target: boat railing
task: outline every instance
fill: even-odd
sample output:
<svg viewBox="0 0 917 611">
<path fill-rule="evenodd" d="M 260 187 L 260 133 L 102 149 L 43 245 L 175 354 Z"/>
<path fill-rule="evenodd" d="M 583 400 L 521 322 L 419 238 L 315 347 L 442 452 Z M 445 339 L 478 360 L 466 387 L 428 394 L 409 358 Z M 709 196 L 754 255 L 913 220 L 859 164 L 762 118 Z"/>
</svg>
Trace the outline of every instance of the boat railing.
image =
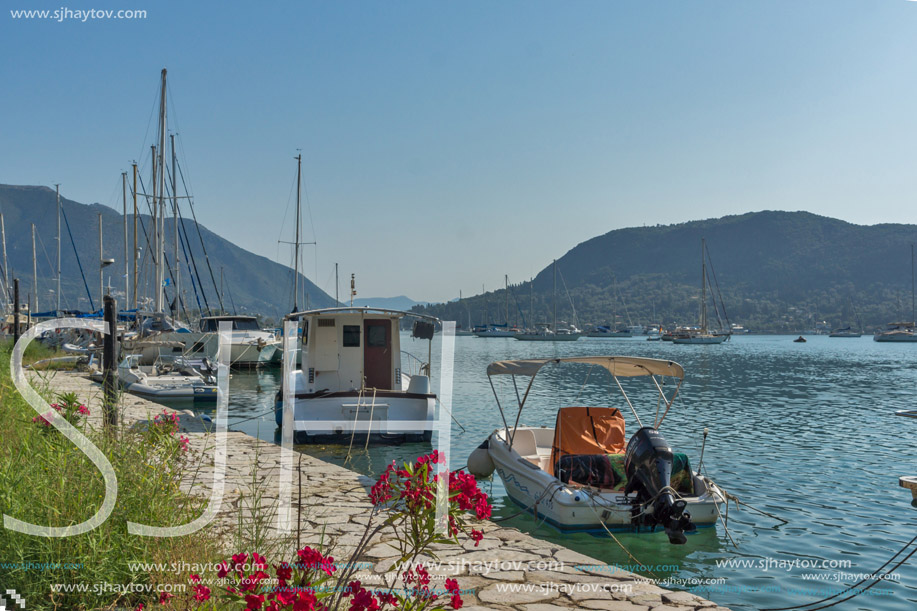
<svg viewBox="0 0 917 611">
<path fill-rule="evenodd" d="M 402 372 L 410 376 L 419 375 L 430 376 L 430 369 L 429 364 L 422 361 L 422 360 L 411 353 L 402 350 L 401 353 L 402 356 L 401 363 Z"/>
</svg>

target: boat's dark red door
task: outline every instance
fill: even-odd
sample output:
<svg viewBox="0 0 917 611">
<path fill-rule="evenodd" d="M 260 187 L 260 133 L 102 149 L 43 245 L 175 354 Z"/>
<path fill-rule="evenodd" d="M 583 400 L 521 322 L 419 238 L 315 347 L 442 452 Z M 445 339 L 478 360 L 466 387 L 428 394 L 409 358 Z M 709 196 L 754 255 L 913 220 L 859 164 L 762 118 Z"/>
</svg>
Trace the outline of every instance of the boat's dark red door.
<svg viewBox="0 0 917 611">
<path fill-rule="evenodd" d="M 365 385 L 370 388 L 374 388 L 382 390 L 392 390 L 392 347 L 391 328 L 392 324 L 390 320 L 364 320 L 364 369 Z"/>
</svg>

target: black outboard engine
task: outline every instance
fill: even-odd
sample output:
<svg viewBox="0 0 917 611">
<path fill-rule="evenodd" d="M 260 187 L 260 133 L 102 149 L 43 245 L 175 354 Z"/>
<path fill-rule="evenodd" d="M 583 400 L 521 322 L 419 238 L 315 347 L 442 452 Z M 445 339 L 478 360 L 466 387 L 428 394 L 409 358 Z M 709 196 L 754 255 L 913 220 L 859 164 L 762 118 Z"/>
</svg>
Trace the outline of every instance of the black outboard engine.
<svg viewBox="0 0 917 611">
<path fill-rule="evenodd" d="M 663 525 L 671 544 L 682 544 L 686 542 L 685 531 L 692 532 L 697 528 L 691 521 L 689 512 L 685 512 L 686 502 L 674 498 L 670 490 L 662 490 L 670 485 L 673 460 L 673 453 L 665 440 L 657 430 L 651 427 L 643 427 L 632 436 L 626 448 L 625 461 L 625 471 L 628 481 L 624 494 L 636 491 L 638 503 L 635 507 L 635 515 L 642 514 L 638 519 L 639 524 L 650 526 Z"/>
</svg>

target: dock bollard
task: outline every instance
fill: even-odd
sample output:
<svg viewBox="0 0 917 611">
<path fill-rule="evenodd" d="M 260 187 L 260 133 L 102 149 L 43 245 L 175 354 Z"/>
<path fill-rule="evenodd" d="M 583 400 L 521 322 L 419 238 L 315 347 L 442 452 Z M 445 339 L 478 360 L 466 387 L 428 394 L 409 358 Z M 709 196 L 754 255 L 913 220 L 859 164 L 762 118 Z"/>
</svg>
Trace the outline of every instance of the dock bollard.
<svg viewBox="0 0 917 611">
<path fill-rule="evenodd" d="M 117 328 L 115 299 L 111 295 L 106 295 L 103 300 L 104 306 L 104 319 L 108 326 L 109 332 L 103 336 L 103 420 L 106 427 L 115 427 L 117 423 L 117 390 L 118 376 L 116 366 L 116 336 Z"/>
</svg>

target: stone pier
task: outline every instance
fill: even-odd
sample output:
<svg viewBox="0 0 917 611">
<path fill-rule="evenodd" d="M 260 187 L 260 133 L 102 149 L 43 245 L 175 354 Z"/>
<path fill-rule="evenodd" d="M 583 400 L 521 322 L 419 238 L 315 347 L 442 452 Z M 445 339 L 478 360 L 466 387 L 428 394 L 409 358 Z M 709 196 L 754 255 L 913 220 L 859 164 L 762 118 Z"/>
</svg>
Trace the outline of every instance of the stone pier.
<svg viewBox="0 0 917 611">
<path fill-rule="evenodd" d="M 464 610 L 558 611 L 575 608 L 615 611 L 729 611 L 688 592 L 664 590 L 642 576 L 608 567 L 603 562 L 513 529 L 485 521 L 482 529 L 486 536 L 477 548 L 471 540 L 462 546 L 441 546 L 436 552 L 445 569 L 440 576 L 456 577 L 463 592 Z M 301 511 L 300 534 L 302 545 L 334 544 L 330 554 L 343 563 L 363 534 L 372 507 L 367 495 L 372 479 L 298 452 L 294 458 L 293 489 L 293 522 Z M 281 447 L 240 432 L 227 433 L 227 464 L 225 494 L 212 532 L 227 544 L 227 552 L 250 551 L 230 549 L 242 518 L 242 528 L 255 527 L 252 504 L 256 499 L 263 524 L 275 531 L 281 457 Z M 210 498 L 214 437 L 207 422 L 187 411 L 169 409 L 149 401 L 124 393 L 121 403 L 122 419 L 127 426 L 140 425 L 164 410 L 181 414 L 181 424 L 199 458 L 199 471 L 185 483 L 189 493 Z M 91 409 L 90 423 L 101 425 L 101 388 L 83 374 L 66 372 L 40 373 L 52 394 L 73 391 Z M 359 561 L 363 569 L 358 577 L 369 587 L 379 584 L 398 556 L 387 535 L 375 542 Z M 291 553 L 296 540 L 296 526 L 292 535 L 287 535 L 287 548 Z M 302 493 L 298 485 L 301 473 Z"/>
</svg>

